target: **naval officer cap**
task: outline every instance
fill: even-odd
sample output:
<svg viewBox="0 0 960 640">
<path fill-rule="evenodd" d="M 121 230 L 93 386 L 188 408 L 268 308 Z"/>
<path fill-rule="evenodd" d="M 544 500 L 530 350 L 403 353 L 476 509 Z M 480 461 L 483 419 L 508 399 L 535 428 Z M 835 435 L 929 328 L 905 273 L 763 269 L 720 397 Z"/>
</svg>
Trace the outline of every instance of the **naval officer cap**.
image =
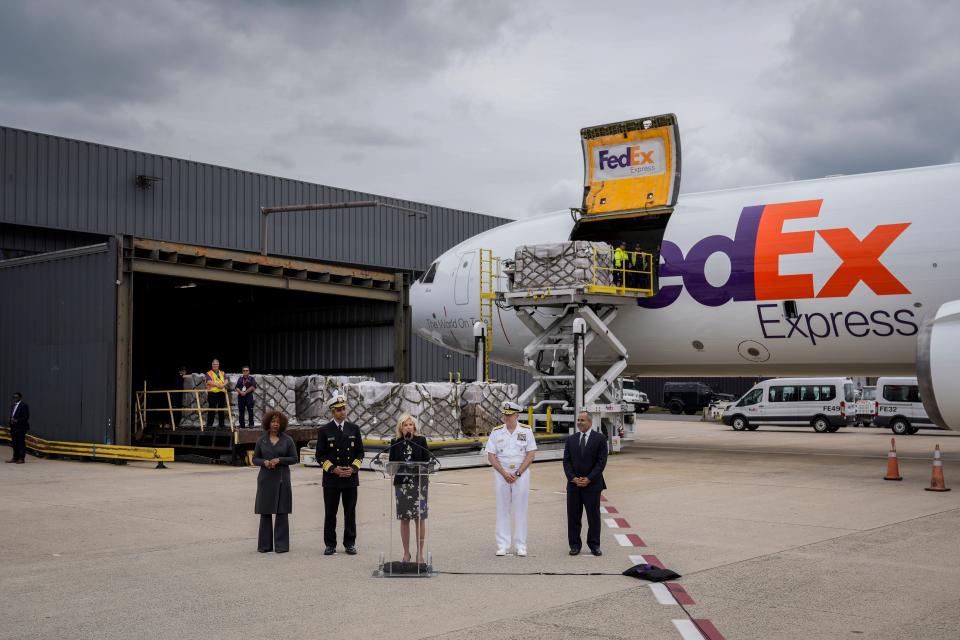
<svg viewBox="0 0 960 640">
<path fill-rule="evenodd" d="M 338 393 L 333 395 L 327 403 L 328 409 L 333 409 L 342 408 L 347 406 L 347 401 L 345 395 Z"/>
<path fill-rule="evenodd" d="M 510 401 L 506 401 L 501 404 L 501 411 L 503 415 L 511 415 L 516 414 L 522 411 L 522 409 L 519 404 Z"/>
</svg>

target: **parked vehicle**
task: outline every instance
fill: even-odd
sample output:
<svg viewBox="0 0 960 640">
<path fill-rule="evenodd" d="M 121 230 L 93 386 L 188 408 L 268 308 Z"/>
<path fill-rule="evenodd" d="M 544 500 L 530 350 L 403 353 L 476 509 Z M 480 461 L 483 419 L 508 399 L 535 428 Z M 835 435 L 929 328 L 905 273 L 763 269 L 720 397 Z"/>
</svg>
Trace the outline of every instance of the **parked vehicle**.
<svg viewBox="0 0 960 640">
<path fill-rule="evenodd" d="M 909 435 L 914 434 L 921 428 L 938 428 L 927 415 L 920 396 L 917 378 L 913 377 L 882 377 L 877 380 L 876 406 L 873 424 L 880 427 L 889 427 L 896 435 Z"/>
<path fill-rule="evenodd" d="M 872 386 L 865 386 L 860 389 L 860 393 L 856 400 L 856 421 L 859 426 L 870 426 L 876 413 L 876 387 Z"/>
<path fill-rule="evenodd" d="M 650 403 L 647 394 L 639 390 L 637 382 L 631 378 L 620 378 L 621 392 L 623 401 L 634 405 L 636 413 L 644 413 L 649 409 Z"/>
<path fill-rule="evenodd" d="M 715 392 L 710 386 L 698 381 L 686 381 L 682 382 L 664 382 L 663 401 L 663 406 L 676 415 L 683 413 L 691 415 L 701 412 L 704 408 L 717 401 L 731 401 L 735 399 L 733 395 Z"/>
<path fill-rule="evenodd" d="M 818 432 L 836 432 L 840 428 L 854 423 L 856 419 L 853 381 L 846 378 L 833 377 L 829 378 L 784 378 L 767 380 L 759 383 L 724 411 L 723 422 L 738 431 L 754 430 L 760 425 L 789 426 L 808 425 Z"/>
</svg>

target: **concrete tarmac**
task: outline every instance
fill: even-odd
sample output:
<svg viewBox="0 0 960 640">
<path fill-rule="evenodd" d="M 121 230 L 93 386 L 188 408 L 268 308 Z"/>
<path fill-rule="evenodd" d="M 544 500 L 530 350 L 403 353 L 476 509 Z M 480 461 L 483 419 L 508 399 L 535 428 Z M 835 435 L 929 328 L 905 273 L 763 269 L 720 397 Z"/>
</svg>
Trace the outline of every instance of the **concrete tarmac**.
<svg viewBox="0 0 960 640">
<path fill-rule="evenodd" d="M 164 471 L 139 462 L 126 465 L 29 459 L 26 465 L 0 464 L 0 595 L 5 609 L 0 638 L 253 638 L 346 636 L 376 638 L 957 638 L 960 620 L 960 491 L 928 493 L 933 443 L 942 445 L 947 486 L 960 481 L 960 434 L 924 431 L 898 440 L 904 482 L 883 482 L 890 433 L 878 430 L 846 429 L 834 434 L 817 434 L 809 429 L 767 429 L 740 433 L 715 424 L 643 421 L 636 441 L 608 464 L 605 517 L 602 558 L 567 556 L 564 483 L 559 461 L 533 467 L 528 558 L 493 556 L 494 485 L 489 468 L 441 472 L 430 488 L 430 531 L 436 569 L 445 573 L 429 579 L 372 578 L 380 550 L 389 546 L 389 484 L 372 473 L 363 472 L 358 512 L 359 556 L 322 556 L 322 496 L 319 470 L 295 467 L 291 553 L 280 555 L 256 553 L 257 516 L 252 513 L 257 469 L 177 464 Z M 679 593 L 617 574 L 645 554 L 682 574 Z M 540 573 L 609 573 L 614 575 L 544 575 Z"/>
</svg>

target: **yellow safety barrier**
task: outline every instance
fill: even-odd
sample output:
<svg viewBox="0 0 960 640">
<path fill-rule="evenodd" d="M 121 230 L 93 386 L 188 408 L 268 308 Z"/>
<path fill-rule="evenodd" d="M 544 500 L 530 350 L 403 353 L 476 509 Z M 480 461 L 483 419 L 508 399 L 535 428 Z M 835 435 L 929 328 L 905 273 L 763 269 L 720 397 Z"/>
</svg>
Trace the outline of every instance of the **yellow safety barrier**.
<svg viewBox="0 0 960 640">
<path fill-rule="evenodd" d="M 158 448 L 57 441 L 49 441 L 32 435 L 28 433 L 26 437 L 26 447 L 43 454 L 115 460 L 157 462 L 157 468 L 165 468 L 164 462 L 174 462 L 174 448 Z M 11 441 L 10 430 L 6 427 L 0 427 L 0 441 Z"/>
<path fill-rule="evenodd" d="M 653 296 L 653 255 L 645 252 L 620 251 L 619 249 L 603 249 L 593 248 L 593 264 L 594 274 L 593 283 L 587 287 L 590 293 L 598 293 L 620 295 L 632 293 L 648 296 Z M 598 275 L 604 271 L 611 271 L 614 284 L 610 285 L 598 284 Z M 602 255 L 612 255 L 614 267 L 600 266 L 598 258 Z M 617 259 L 621 265 L 616 266 Z M 628 264 L 632 267 L 627 269 Z"/>
</svg>

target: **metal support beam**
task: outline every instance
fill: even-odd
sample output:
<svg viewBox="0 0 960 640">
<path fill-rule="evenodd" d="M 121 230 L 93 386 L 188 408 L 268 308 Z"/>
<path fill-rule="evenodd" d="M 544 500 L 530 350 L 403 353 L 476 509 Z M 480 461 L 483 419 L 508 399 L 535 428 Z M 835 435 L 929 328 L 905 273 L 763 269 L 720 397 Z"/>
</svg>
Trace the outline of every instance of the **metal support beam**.
<svg viewBox="0 0 960 640">
<path fill-rule="evenodd" d="M 473 329 L 474 341 L 474 354 L 476 367 L 475 372 L 475 380 L 478 382 L 485 382 L 486 362 L 487 358 L 486 347 L 486 323 L 478 321 L 474 323 Z"/>
<path fill-rule="evenodd" d="M 399 296 L 396 291 L 330 283 L 325 283 L 257 273 L 215 269 L 179 263 L 153 262 L 139 259 L 134 261 L 133 268 L 136 273 L 149 273 L 190 279 L 232 283 L 236 284 L 293 290 L 332 295 L 396 302 Z"/>
<path fill-rule="evenodd" d="M 131 420 L 132 370 L 133 302 L 133 278 L 131 257 L 133 253 L 133 239 L 129 236 L 117 236 L 117 263 L 116 296 L 117 322 L 116 327 L 115 400 L 113 444 L 118 445 L 130 445 L 132 438 Z"/>
<path fill-rule="evenodd" d="M 399 382 L 409 382 L 411 377 L 411 369 L 409 344 L 411 327 L 411 309 L 409 303 L 409 286 L 405 274 L 398 272 L 395 276 L 395 289 L 400 295 L 395 305 L 394 364 L 394 381 Z"/>
<path fill-rule="evenodd" d="M 583 395 L 584 387 L 584 371 L 586 324 L 583 319 L 578 318 L 573 321 L 573 334 L 575 346 L 574 349 L 575 353 L 574 362 L 575 373 L 574 414 L 578 418 L 584 405 L 584 399 Z"/>
</svg>

